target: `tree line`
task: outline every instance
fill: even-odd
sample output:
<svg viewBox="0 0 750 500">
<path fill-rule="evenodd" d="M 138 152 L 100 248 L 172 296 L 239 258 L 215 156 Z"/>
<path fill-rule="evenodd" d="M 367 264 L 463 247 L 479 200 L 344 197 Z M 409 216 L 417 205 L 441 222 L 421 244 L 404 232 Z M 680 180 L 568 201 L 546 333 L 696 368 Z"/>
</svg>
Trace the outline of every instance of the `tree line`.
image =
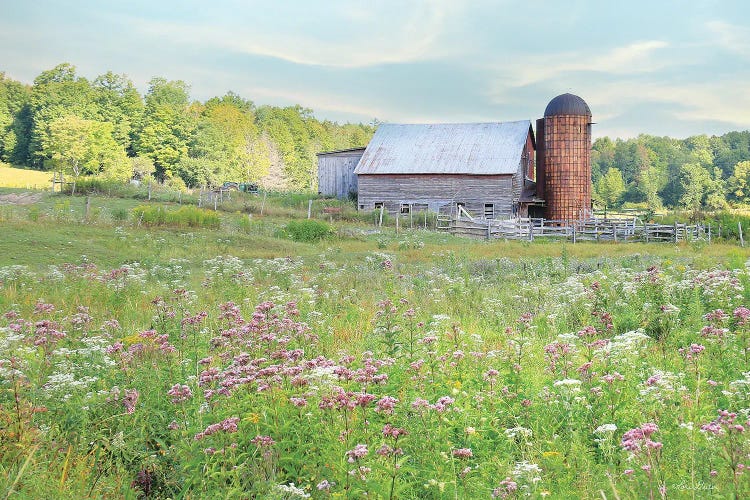
<svg viewBox="0 0 750 500">
<path fill-rule="evenodd" d="M 315 119 L 311 110 L 298 106 L 284 107 L 260 106 L 232 92 L 200 102 L 190 99 L 190 86 L 183 81 L 155 77 L 149 83 L 145 95 L 141 95 L 128 76 L 108 72 L 90 81 L 76 74 L 75 66 L 65 62 L 37 76 L 31 86 L 0 75 L 0 161 L 35 169 L 61 171 L 73 176 L 91 175 L 120 180 L 154 178 L 180 187 L 215 186 L 226 181 L 257 182 L 269 189 L 312 189 L 317 181 L 316 152 L 365 146 L 374 132 L 375 125 L 337 123 Z"/>
<path fill-rule="evenodd" d="M 696 214 L 705 210 L 719 210 L 727 208 L 728 204 L 750 204 L 750 131 L 730 132 L 721 136 L 697 135 L 683 140 L 666 137 L 643 135 L 628 140 L 600 138 L 594 142 L 592 150 L 592 175 L 595 197 L 602 208 L 630 207 L 656 211 L 666 207 L 684 209 Z"/>
</svg>

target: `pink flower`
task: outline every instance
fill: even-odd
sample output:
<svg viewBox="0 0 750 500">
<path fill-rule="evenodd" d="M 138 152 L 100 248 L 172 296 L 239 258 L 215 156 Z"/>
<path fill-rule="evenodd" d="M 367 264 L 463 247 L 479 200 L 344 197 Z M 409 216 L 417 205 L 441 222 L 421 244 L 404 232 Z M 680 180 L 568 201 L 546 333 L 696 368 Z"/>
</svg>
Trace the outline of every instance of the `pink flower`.
<svg viewBox="0 0 750 500">
<path fill-rule="evenodd" d="M 335 486 L 336 482 L 329 482 L 329 481 L 325 479 L 323 480 L 317 484 L 317 489 L 321 491 L 326 491 L 326 492 L 330 491 L 331 487 Z"/>
<path fill-rule="evenodd" d="M 127 413 L 132 415 L 135 411 L 135 406 L 139 397 L 139 392 L 135 389 L 131 389 L 129 390 L 125 390 L 125 395 L 122 400 L 122 404 L 124 405 Z"/>
<path fill-rule="evenodd" d="M 390 396 L 385 396 L 376 402 L 376 407 L 375 411 L 384 413 L 385 414 L 393 414 L 395 407 L 399 400 Z"/>
<path fill-rule="evenodd" d="M 503 499 L 507 498 L 512 495 L 517 491 L 518 487 L 516 482 L 512 481 L 510 477 L 506 477 L 503 481 L 500 482 L 499 486 L 492 490 L 492 498 L 499 498 Z"/>
<path fill-rule="evenodd" d="M 367 448 L 367 445 L 363 444 L 357 444 L 353 449 L 346 452 L 347 461 L 350 463 L 353 463 L 357 460 L 365 457 L 369 452 Z"/>
<path fill-rule="evenodd" d="M 275 442 L 270 436 L 258 435 L 250 441 L 259 448 L 268 448 L 274 445 Z"/>
<path fill-rule="evenodd" d="M 473 453 L 471 449 L 469 448 L 462 448 L 458 449 L 454 449 L 451 454 L 455 457 L 459 458 L 463 458 L 467 459 L 473 457 Z"/>
<path fill-rule="evenodd" d="M 660 450 L 663 444 L 651 440 L 649 437 L 659 430 L 655 423 L 643 423 L 641 427 L 629 430 L 623 436 L 621 442 L 622 447 L 626 450 L 636 453 L 640 452 L 644 448 Z"/>
<path fill-rule="evenodd" d="M 190 387 L 186 385 L 175 384 L 168 392 L 168 395 L 173 396 L 171 400 L 173 404 L 176 404 L 184 402 L 188 400 L 192 397 L 192 393 Z"/>
<path fill-rule="evenodd" d="M 407 435 L 409 433 L 405 429 L 401 428 L 394 427 L 388 422 L 383 428 L 382 432 L 385 437 L 391 437 L 397 439 L 398 437 Z"/>
</svg>

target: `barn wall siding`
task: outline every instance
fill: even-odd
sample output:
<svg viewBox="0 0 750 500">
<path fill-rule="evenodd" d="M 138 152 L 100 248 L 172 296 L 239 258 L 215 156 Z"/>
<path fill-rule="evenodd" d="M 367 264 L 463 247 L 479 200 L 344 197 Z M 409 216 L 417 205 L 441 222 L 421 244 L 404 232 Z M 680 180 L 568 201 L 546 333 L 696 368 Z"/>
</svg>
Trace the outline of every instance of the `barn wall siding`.
<svg viewBox="0 0 750 500">
<path fill-rule="evenodd" d="M 483 213 L 485 204 L 490 203 L 494 204 L 495 217 L 509 216 L 514 214 L 514 207 L 520 195 L 523 182 L 523 164 L 519 163 L 519 170 L 514 175 L 457 175 L 435 174 L 385 174 L 371 175 L 359 174 L 359 183 L 358 204 L 361 209 L 370 210 L 375 208 L 376 203 L 384 203 L 386 210 L 393 212 L 400 209 L 401 204 L 423 204 L 428 206 L 430 210 L 437 211 L 440 206 L 457 202 L 464 203 L 467 209 L 475 213 Z"/>
<path fill-rule="evenodd" d="M 364 150 L 354 153 L 349 152 L 345 154 L 339 153 L 334 153 L 322 154 L 318 156 L 318 190 L 319 194 L 341 198 L 348 198 L 351 193 L 357 193 L 357 177 L 354 171 L 364 151 Z"/>
</svg>

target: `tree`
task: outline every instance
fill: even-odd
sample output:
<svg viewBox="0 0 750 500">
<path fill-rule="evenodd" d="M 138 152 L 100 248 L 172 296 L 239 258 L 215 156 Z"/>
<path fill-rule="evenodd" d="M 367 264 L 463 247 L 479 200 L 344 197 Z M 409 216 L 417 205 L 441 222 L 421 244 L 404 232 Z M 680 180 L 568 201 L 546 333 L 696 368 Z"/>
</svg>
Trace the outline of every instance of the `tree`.
<svg viewBox="0 0 750 500">
<path fill-rule="evenodd" d="M 683 188 L 683 194 L 680 200 L 681 205 L 691 213 L 691 217 L 697 220 L 704 209 L 713 210 L 718 210 L 726 207 L 726 202 L 723 193 L 723 184 L 721 177 L 720 169 L 716 168 L 712 173 L 706 168 L 697 163 L 687 163 L 682 166 L 680 177 L 680 181 Z"/>
<path fill-rule="evenodd" d="M 75 74 L 75 67 L 67 63 L 63 63 L 48 71 L 44 71 L 35 79 L 30 101 L 31 119 L 32 123 L 28 145 L 28 156 L 25 160 L 36 168 L 43 168 L 50 157 L 43 145 L 49 141 L 50 125 L 56 119 L 73 115 L 83 119 L 92 120 L 98 120 L 97 106 L 94 101 L 92 87 L 85 78 L 77 78 Z"/>
<path fill-rule="evenodd" d="M 742 203 L 746 203 L 750 202 L 750 161 L 743 161 L 737 163 L 734 168 L 733 173 L 729 180 L 730 192 L 731 196 L 736 200 Z"/>
<path fill-rule="evenodd" d="M 133 152 L 137 155 L 146 156 L 152 159 L 156 167 L 156 173 L 162 178 L 170 177 L 180 161 L 188 156 L 189 146 L 195 130 L 195 117 L 188 112 L 189 97 L 188 93 L 189 87 L 182 81 L 168 81 L 163 78 L 153 78 L 150 82 L 148 92 L 145 99 L 146 105 L 143 119 L 135 138 Z"/>
<path fill-rule="evenodd" d="M 98 120 L 108 122 L 113 125 L 113 138 L 127 151 L 132 151 L 131 142 L 135 124 L 141 121 L 144 109 L 143 100 L 133 84 L 126 75 L 117 75 L 110 71 L 95 79 L 92 86 L 94 91 L 94 100 L 98 107 Z"/>
<path fill-rule="evenodd" d="M 112 124 L 83 119 L 72 115 L 53 120 L 49 126 L 49 133 L 45 138 L 43 146 L 45 151 L 58 171 L 74 177 L 72 192 L 75 195 L 75 184 L 78 177 L 85 174 L 92 175 L 100 174 L 110 178 L 121 179 L 128 176 L 129 165 L 124 151 L 120 145 L 115 142 L 112 136 Z"/>
<path fill-rule="evenodd" d="M 602 176 L 596 184 L 596 191 L 605 208 L 605 217 L 608 208 L 615 206 L 620 199 L 625 190 L 625 186 L 622 175 L 619 169 L 615 168 L 610 168 L 603 177 Z"/>
<path fill-rule="evenodd" d="M 19 82 L 6 78 L 4 73 L 0 72 L 0 161 L 13 161 L 19 153 L 17 149 L 19 145 L 18 134 L 19 130 L 18 121 L 22 116 L 22 111 L 28 104 L 30 97 L 30 87 L 24 85 Z"/>
<path fill-rule="evenodd" d="M 155 167 L 153 162 L 150 158 L 138 156 L 131 158 L 131 165 L 132 173 L 133 177 L 139 180 L 142 180 L 152 176 L 155 171 Z"/>
</svg>

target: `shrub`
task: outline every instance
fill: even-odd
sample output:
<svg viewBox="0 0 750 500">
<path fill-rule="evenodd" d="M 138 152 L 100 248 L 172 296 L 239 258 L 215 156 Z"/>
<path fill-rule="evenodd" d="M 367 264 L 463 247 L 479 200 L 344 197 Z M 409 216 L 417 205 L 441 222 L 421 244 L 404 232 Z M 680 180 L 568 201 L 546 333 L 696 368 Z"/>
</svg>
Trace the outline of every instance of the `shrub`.
<svg viewBox="0 0 750 500">
<path fill-rule="evenodd" d="M 191 206 L 183 206 L 176 210 L 170 210 L 166 207 L 161 205 L 142 205 L 133 209 L 133 216 L 138 223 L 148 226 L 202 227 L 209 227 L 214 228 L 219 227 L 220 223 L 218 215 L 216 212 Z"/>
<path fill-rule="evenodd" d="M 302 220 L 300 221 L 290 221 L 285 227 L 285 231 L 293 241 L 306 242 L 311 242 L 320 240 L 329 236 L 332 234 L 332 228 L 325 222 L 314 220 Z"/>
</svg>

